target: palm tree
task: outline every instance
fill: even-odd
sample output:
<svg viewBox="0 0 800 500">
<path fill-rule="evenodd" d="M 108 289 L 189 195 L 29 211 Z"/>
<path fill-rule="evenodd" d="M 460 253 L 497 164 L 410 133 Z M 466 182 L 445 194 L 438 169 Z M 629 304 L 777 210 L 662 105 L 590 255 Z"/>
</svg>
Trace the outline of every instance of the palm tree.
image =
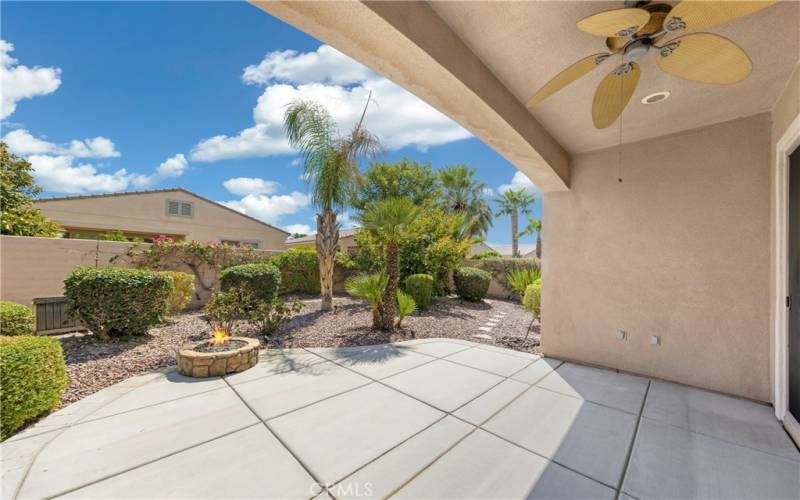
<svg viewBox="0 0 800 500">
<path fill-rule="evenodd" d="M 536 233 L 536 257 L 541 259 L 542 249 L 541 233 L 542 229 L 542 220 L 540 219 L 532 218 L 528 220 L 528 223 L 525 229 L 519 233 L 520 237 Z"/>
<path fill-rule="evenodd" d="M 530 206 L 535 203 L 535 197 L 532 193 L 528 193 L 524 188 L 518 190 L 508 189 L 494 199 L 495 202 L 499 204 L 499 210 L 496 215 L 498 216 L 507 215 L 511 215 L 512 247 L 512 257 L 519 257 L 518 244 L 518 218 L 520 212 L 525 215 L 530 215 L 531 211 Z"/>
<path fill-rule="evenodd" d="M 345 287 L 349 294 L 365 299 L 371 305 L 373 324 L 373 328 L 380 329 L 382 325 L 381 316 L 381 300 L 387 284 L 387 277 L 385 273 L 376 273 L 374 274 L 363 274 L 350 277 L 346 280 Z"/>
<path fill-rule="evenodd" d="M 443 168 L 438 174 L 442 190 L 443 203 L 449 211 L 463 214 L 468 228 L 469 236 L 477 236 L 485 234 L 492 225 L 492 210 L 483 198 L 485 183 L 475 179 L 475 170 L 463 165 L 456 165 Z"/>
<path fill-rule="evenodd" d="M 394 327 L 394 319 L 397 306 L 397 290 L 399 278 L 399 253 L 398 240 L 402 231 L 414 222 L 421 213 L 421 209 L 408 198 L 388 198 L 369 205 L 357 218 L 364 230 L 368 231 L 377 237 L 385 245 L 385 254 L 387 282 L 383 295 L 380 312 L 381 326 L 382 330 L 391 331 Z"/>
<path fill-rule="evenodd" d="M 376 154 L 381 151 L 379 139 L 362 126 L 370 98 L 370 94 L 359 121 L 347 135 L 341 135 L 329 112 L 321 105 L 312 101 L 296 101 L 290 104 L 284 115 L 284 125 L 290 145 L 300 152 L 304 167 L 304 176 L 311 187 L 311 202 L 319 211 L 316 217 L 317 230 L 315 243 L 319 261 L 321 292 L 321 310 L 332 310 L 333 276 L 335 255 L 338 244 L 340 226 L 336 216 L 348 206 L 359 175 L 358 160 L 363 157 Z"/>
</svg>

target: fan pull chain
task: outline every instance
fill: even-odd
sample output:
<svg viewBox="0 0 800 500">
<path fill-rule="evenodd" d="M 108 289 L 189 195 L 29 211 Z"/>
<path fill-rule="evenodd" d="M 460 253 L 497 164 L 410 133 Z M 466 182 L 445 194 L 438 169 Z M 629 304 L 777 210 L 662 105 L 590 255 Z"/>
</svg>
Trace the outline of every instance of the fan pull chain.
<svg viewBox="0 0 800 500">
<path fill-rule="evenodd" d="M 622 135 L 623 117 L 624 111 L 623 107 L 624 81 L 625 74 L 623 73 L 620 77 L 620 104 L 619 127 L 619 135 L 618 158 L 618 182 L 622 184 Z M 621 58 L 624 65 L 624 54 Z"/>
</svg>

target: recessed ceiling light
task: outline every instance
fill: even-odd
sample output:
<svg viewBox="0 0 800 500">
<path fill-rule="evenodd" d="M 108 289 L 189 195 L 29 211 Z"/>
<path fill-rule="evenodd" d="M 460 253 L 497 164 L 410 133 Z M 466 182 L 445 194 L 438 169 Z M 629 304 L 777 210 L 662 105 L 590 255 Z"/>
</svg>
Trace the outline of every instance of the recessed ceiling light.
<svg viewBox="0 0 800 500">
<path fill-rule="evenodd" d="M 659 103 L 664 101 L 671 95 L 669 91 L 662 91 L 660 92 L 652 93 L 642 98 L 641 102 L 646 105 Z"/>
</svg>

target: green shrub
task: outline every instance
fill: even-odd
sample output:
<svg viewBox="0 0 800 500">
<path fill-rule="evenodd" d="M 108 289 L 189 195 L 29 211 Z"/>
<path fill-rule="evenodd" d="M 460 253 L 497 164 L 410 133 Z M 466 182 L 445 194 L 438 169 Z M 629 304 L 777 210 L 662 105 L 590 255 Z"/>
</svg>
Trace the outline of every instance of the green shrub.
<svg viewBox="0 0 800 500">
<path fill-rule="evenodd" d="M 182 311 L 190 302 L 195 289 L 195 280 L 193 274 L 175 271 L 164 271 L 164 273 L 172 277 L 173 281 L 173 289 L 168 299 L 167 315 L 175 315 Z"/>
<path fill-rule="evenodd" d="M 214 330 L 221 329 L 232 335 L 236 320 L 244 318 L 254 309 L 254 301 L 249 293 L 235 289 L 225 292 L 215 292 L 210 298 L 204 308 L 204 312 L 207 320 Z"/>
<path fill-rule="evenodd" d="M 315 295 L 320 293 L 320 280 L 318 259 L 314 247 L 308 246 L 296 246 L 271 257 L 270 262 L 280 270 L 281 276 L 281 282 L 280 293 L 306 293 Z"/>
<path fill-rule="evenodd" d="M 492 250 L 487 250 L 487 251 L 476 253 L 469 258 L 476 260 L 484 260 L 489 259 L 502 258 L 502 254 L 496 251 Z"/>
<path fill-rule="evenodd" d="M 396 323 L 396 327 L 400 328 L 403 319 L 414 312 L 417 308 L 414 298 L 401 290 L 397 290 L 397 295 L 398 309 L 397 307 L 398 318 Z"/>
<path fill-rule="evenodd" d="M 101 339 L 106 340 L 112 336 L 145 334 L 150 327 L 162 321 L 166 314 L 168 300 L 174 288 L 172 277 L 165 273 L 152 271 L 110 267 L 100 268 L 78 267 L 64 280 L 65 295 L 69 303 L 70 314 L 88 328 Z"/>
<path fill-rule="evenodd" d="M 456 292 L 460 298 L 470 301 L 479 301 L 485 298 L 490 284 L 491 276 L 488 272 L 477 268 L 467 267 L 461 267 L 454 271 L 453 276 Z"/>
<path fill-rule="evenodd" d="M 414 300 L 417 307 L 421 310 L 426 309 L 430 304 L 432 300 L 434 288 L 434 278 L 427 274 L 415 274 L 407 277 L 404 282 L 404 291 L 410 295 Z"/>
<path fill-rule="evenodd" d="M 512 271 L 519 269 L 539 269 L 539 264 L 537 260 L 532 258 L 517 258 L 503 257 L 501 258 L 493 258 L 480 260 L 476 260 L 471 258 L 464 261 L 462 265 L 482 269 L 490 273 L 495 281 L 502 286 L 505 290 L 509 292 L 508 298 L 514 297 L 515 292 L 520 294 L 524 292 L 524 288 L 519 292 L 517 292 L 513 289 L 508 281 L 509 275 Z"/>
<path fill-rule="evenodd" d="M 260 332 L 266 335 L 276 332 L 281 324 L 288 322 L 293 314 L 295 314 L 302 309 L 302 303 L 295 301 L 290 304 L 287 304 L 279 298 L 276 298 L 268 302 L 260 302 L 248 315 L 248 322 L 255 326 Z"/>
<path fill-rule="evenodd" d="M 520 295 L 520 296 L 526 292 L 528 286 L 532 284 L 541 278 L 540 272 L 538 267 L 530 267 L 526 268 L 522 268 L 514 269 L 508 273 L 507 280 L 511 288 Z"/>
<path fill-rule="evenodd" d="M 16 303 L 4 301 L 0 301 L 0 334 L 7 336 L 32 335 L 35 333 L 35 322 L 33 312 L 29 307 Z"/>
<path fill-rule="evenodd" d="M 271 301 L 276 297 L 281 281 L 281 274 L 277 267 L 271 264 L 261 263 L 252 263 L 230 267 L 223 270 L 220 275 L 221 291 L 227 292 L 235 289 L 249 294 L 255 302 Z"/>
<path fill-rule="evenodd" d="M 66 385 L 67 379 L 61 343 L 56 339 L 47 337 L 24 336 L 10 337 L 2 336 L 0 340 L 0 405 L 2 409 L 0 416 L 0 439 L 5 439 L 30 420 L 48 412 L 58 405 L 60 396 Z"/>
<path fill-rule="evenodd" d="M 347 292 L 351 295 L 365 299 L 370 303 L 372 310 L 373 328 L 380 328 L 381 324 L 380 312 L 382 297 L 388 282 L 388 276 L 384 273 L 376 273 L 372 274 L 364 274 L 353 276 L 347 279 L 345 285 Z"/>
<path fill-rule="evenodd" d="M 537 317 L 540 317 L 541 307 L 541 279 L 537 279 L 533 284 L 528 285 L 524 293 L 522 302 L 524 309 L 532 313 Z"/>
</svg>

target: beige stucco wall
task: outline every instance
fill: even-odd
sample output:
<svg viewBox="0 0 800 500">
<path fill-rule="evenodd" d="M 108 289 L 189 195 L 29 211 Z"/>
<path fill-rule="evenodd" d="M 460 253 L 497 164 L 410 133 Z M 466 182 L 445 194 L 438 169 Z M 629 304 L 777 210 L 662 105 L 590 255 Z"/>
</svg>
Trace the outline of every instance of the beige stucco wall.
<svg viewBox="0 0 800 500">
<path fill-rule="evenodd" d="M 235 212 L 182 191 L 139 193 L 130 195 L 78 198 L 36 202 L 36 206 L 47 216 L 67 228 L 81 228 L 99 230 L 119 230 L 137 233 L 181 235 L 188 240 L 206 241 L 231 240 L 256 241 L 260 249 L 273 250 L 284 250 L 287 233 L 260 223 Z M 166 215 L 166 205 L 167 199 L 194 202 L 194 216 L 189 218 Z"/>
<path fill-rule="evenodd" d="M 648 375 L 764 401 L 770 399 L 769 334 L 770 114 L 760 115 L 623 146 L 623 183 L 618 183 L 618 150 L 610 149 L 575 156 L 572 165 L 571 191 L 544 194 L 544 236 L 547 246 L 543 263 L 542 345 L 545 354 Z M 624 329 L 629 337 L 627 341 L 616 340 L 617 329 Z M 661 346 L 650 345 L 650 335 L 661 335 Z"/>
</svg>

